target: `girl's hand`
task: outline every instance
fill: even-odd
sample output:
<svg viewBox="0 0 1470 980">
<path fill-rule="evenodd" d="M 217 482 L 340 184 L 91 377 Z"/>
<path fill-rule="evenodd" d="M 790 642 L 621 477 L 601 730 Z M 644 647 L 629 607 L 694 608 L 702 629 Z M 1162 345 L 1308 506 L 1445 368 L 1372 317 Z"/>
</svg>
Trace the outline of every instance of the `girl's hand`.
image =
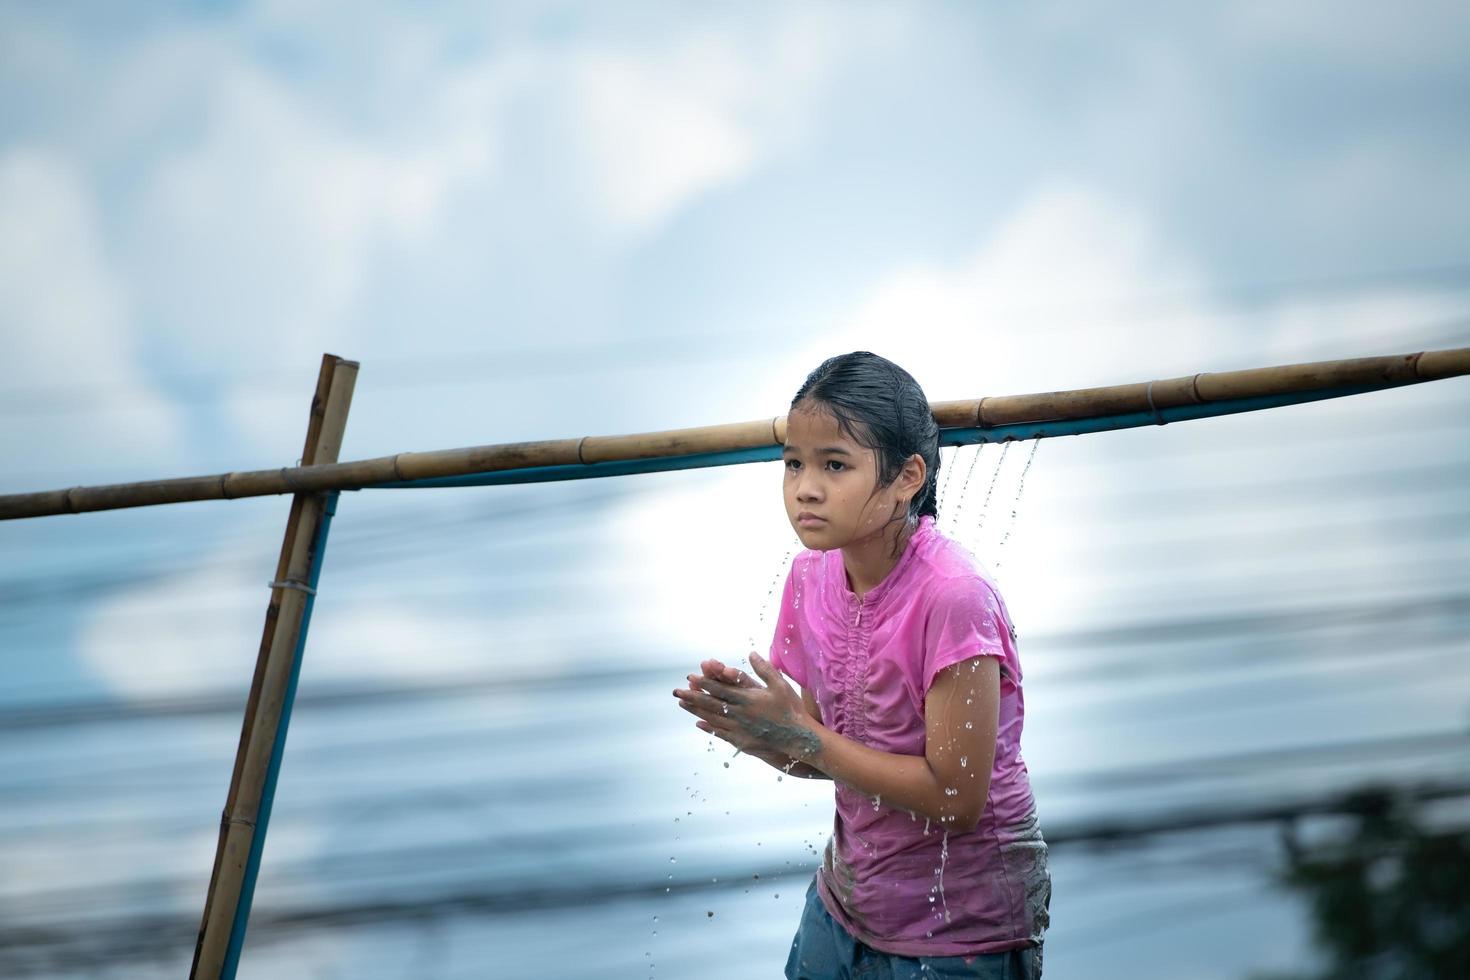
<svg viewBox="0 0 1470 980">
<path fill-rule="evenodd" d="M 673 691 L 682 707 L 698 717 L 696 727 L 754 755 L 783 753 L 792 759 L 809 759 L 821 750 L 821 742 L 794 688 L 764 659 L 753 652 L 750 658 L 753 670 L 767 685 L 762 686 L 747 674 L 714 660 L 702 662 L 703 676 L 689 674 L 690 688 Z"/>
<path fill-rule="evenodd" d="M 760 687 L 758 683 L 746 673 L 734 667 L 725 665 L 717 659 L 710 658 L 701 662 L 700 667 L 705 677 L 711 680 L 739 687 Z"/>
</svg>

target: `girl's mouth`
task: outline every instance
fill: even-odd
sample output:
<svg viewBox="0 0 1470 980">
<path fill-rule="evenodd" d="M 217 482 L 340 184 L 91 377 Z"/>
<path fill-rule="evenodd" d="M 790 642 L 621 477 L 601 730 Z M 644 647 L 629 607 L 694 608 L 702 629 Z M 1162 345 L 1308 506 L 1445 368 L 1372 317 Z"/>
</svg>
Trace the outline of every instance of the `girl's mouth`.
<svg viewBox="0 0 1470 980">
<path fill-rule="evenodd" d="M 797 523 L 799 526 L 808 527 L 816 526 L 820 524 L 826 523 L 825 519 L 810 513 L 804 512 L 797 515 Z"/>
</svg>

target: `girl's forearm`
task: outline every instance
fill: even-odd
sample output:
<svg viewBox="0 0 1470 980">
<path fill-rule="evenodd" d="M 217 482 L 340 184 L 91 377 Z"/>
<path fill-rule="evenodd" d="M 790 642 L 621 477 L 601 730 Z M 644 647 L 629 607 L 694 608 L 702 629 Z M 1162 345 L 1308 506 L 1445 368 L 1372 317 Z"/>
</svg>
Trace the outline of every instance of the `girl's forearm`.
<svg viewBox="0 0 1470 980">
<path fill-rule="evenodd" d="M 967 771 L 961 785 L 946 783 L 924 757 L 884 752 L 864 745 L 813 722 L 808 727 L 820 745 L 814 751 L 802 754 L 802 761 L 830 778 L 887 804 L 935 820 L 945 829 L 970 830 L 979 822 L 988 793 L 989 772 Z"/>
<path fill-rule="evenodd" d="M 803 761 L 781 752 L 760 753 L 756 752 L 746 752 L 785 774 L 800 778 L 831 779 L 827 774 Z"/>
<path fill-rule="evenodd" d="M 787 762 L 778 766 L 782 772 L 799 778 L 814 779 L 832 779 L 828 774 L 813 766 L 795 759 L 791 759 Z"/>
</svg>

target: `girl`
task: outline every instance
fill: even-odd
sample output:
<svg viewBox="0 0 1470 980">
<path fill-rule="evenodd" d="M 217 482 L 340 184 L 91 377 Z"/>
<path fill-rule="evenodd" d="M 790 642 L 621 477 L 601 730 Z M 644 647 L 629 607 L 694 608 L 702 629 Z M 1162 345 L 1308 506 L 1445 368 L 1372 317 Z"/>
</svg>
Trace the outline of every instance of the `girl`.
<svg viewBox="0 0 1470 980">
<path fill-rule="evenodd" d="M 768 661 L 750 654 L 756 678 L 711 659 L 675 695 L 701 729 L 791 775 L 835 780 L 835 829 L 811 888 L 785 971 L 790 980 L 936 977 L 1038 980 L 1043 937 L 1049 919 L 1050 875 L 1020 742 L 1024 706 L 1015 636 L 1004 601 L 967 552 L 935 529 L 938 430 L 923 392 L 908 372 L 872 353 L 857 352 L 828 359 L 807 378 L 791 403 L 784 452 L 784 497 L 788 517 L 806 550 L 795 558 L 785 585 Z"/>
</svg>

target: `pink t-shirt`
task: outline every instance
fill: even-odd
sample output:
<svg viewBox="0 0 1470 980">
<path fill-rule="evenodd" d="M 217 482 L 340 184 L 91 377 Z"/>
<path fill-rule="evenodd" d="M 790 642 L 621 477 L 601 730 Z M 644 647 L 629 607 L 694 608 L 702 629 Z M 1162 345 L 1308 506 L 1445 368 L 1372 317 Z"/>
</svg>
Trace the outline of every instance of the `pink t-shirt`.
<svg viewBox="0 0 1470 980">
<path fill-rule="evenodd" d="M 771 662 L 814 696 L 828 729 L 882 751 L 923 757 L 925 745 L 924 698 L 936 675 L 946 667 L 983 654 L 999 658 L 1001 675 L 997 748 L 985 810 L 973 832 L 947 831 L 837 782 L 835 824 L 818 877 L 819 895 L 834 919 L 872 949 L 907 956 L 951 956 L 994 952 L 1041 943 L 1048 920 L 1050 877 L 1027 770 L 1020 751 L 1024 706 L 1015 633 L 1002 597 L 965 550 L 923 517 L 898 562 L 882 583 L 859 600 L 848 585 L 841 550 L 801 552 L 788 575 L 771 649 Z"/>
</svg>

